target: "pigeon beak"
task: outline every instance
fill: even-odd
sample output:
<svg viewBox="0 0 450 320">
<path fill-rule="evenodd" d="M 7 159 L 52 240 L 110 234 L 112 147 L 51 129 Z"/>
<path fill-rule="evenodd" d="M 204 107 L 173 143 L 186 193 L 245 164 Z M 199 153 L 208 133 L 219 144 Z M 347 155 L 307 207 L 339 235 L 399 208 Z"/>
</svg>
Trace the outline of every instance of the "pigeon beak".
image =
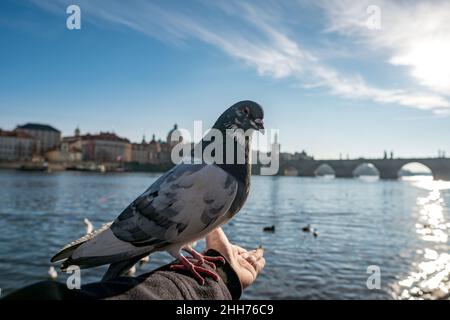
<svg viewBox="0 0 450 320">
<path fill-rule="evenodd" d="M 256 124 L 256 128 L 254 128 L 263 134 L 265 133 L 265 131 L 264 124 L 262 119 L 255 119 L 254 122 Z"/>
</svg>

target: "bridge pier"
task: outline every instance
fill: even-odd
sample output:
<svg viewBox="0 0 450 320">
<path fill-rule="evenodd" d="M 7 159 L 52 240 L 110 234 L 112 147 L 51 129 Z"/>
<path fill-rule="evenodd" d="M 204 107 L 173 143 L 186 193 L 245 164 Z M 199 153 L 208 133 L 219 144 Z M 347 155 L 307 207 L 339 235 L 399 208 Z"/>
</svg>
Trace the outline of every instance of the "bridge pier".
<svg viewBox="0 0 450 320">
<path fill-rule="evenodd" d="M 338 178 L 353 178 L 354 176 L 354 172 L 355 168 L 359 165 L 359 161 L 355 160 L 347 160 L 339 161 L 341 160 L 336 160 L 331 162 L 327 162 L 333 169 L 335 173 L 335 177 Z"/>
<path fill-rule="evenodd" d="M 335 177 L 338 178 L 352 178 L 354 177 L 353 172 L 354 171 L 350 168 L 338 168 L 340 169 L 333 168 L 335 171 Z"/>
<path fill-rule="evenodd" d="M 380 173 L 379 178 L 385 180 L 397 180 L 398 178 L 398 171 L 385 170 L 383 171 L 380 170 Z"/>
<path fill-rule="evenodd" d="M 298 173 L 299 176 L 306 176 L 310 177 L 315 176 L 315 171 L 321 164 L 328 164 L 334 170 L 336 178 L 351 178 L 355 169 L 359 165 L 363 163 L 369 163 L 374 165 L 378 170 L 380 175 L 380 179 L 393 180 L 398 179 L 398 172 L 405 164 L 416 162 L 427 166 L 432 172 L 434 179 L 450 180 L 450 158 L 420 158 L 404 159 L 400 158 L 396 159 L 361 159 L 343 160 L 312 160 L 306 159 L 286 161 L 282 161 L 280 164 L 280 170 L 279 174 L 283 174 L 283 170 L 290 169 L 295 169 Z"/>
<path fill-rule="evenodd" d="M 448 172 L 444 170 L 438 170 L 434 169 L 436 170 L 432 170 L 434 180 L 445 180 L 450 181 L 450 172 Z"/>
</svg>

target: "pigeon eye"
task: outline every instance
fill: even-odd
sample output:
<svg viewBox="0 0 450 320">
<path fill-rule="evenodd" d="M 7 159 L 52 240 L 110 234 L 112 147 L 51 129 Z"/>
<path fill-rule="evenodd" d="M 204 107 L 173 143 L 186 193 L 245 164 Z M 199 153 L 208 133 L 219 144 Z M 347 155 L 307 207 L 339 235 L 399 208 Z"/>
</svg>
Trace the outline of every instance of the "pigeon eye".
<svg viewBox="0 0 450 320">
<path fill-rule="evenodd" d="M 249 110 L 246 106 L 243 110 L 243 111 L 245 115 L 249 115 Z"/>
</svg>

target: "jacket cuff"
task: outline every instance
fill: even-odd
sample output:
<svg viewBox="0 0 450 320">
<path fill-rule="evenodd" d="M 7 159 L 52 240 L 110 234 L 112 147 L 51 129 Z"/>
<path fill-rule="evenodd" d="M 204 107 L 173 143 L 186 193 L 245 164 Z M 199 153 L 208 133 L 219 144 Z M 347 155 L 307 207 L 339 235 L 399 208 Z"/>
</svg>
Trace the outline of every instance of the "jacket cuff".
<svg viewBox="0 0 450 320">
<path fill-rule="evenodd" d="M 226 260 L 226 264 L 216 263 L 215 264 L 217 268 L 216 271 L 223 281 L 227 287 L 231 295 L 232 299 L 236 300 L 240 298 L 243 290 L 242 285 L 238 276 L 236 272 L 231 265 L 227 259 L 217 251 L 213 249 L 210 249 L 203 254 L 209 256 L 215 257 L 219 256 L 224 258 Z"/>
</svg>

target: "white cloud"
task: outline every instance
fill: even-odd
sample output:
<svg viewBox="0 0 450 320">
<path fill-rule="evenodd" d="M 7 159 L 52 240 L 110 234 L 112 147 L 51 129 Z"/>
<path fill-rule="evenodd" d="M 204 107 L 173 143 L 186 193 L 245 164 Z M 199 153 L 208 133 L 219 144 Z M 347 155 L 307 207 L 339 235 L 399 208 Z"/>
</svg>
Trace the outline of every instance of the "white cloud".
<svg viewBox="0 0 450 320">
<path fill-rule="evenodd" d="M 332 68 L 324 65 L 313 54 L 302 48 L 295 42 L 279 31 L 280 27 L 267 24 L 263 18 L 267 12 L 261 12 L 256 8 L 242 2 L 238 10 L 244 19 L 266 35 L 269 45 L 256 45 L 251 52 L 246 51 L 247 46 L 233 46 L 231 51 L 228 46 L 222 48 L 233 56 L 246 60 L 249 64 L 254 65 L 261 74 L 269 74 L 277 78 L 291 76 L 296 78 L 303 83 L 305 87 L 326 87 L 334 94 L 349 98 L 371 99 L 380 103 L 392 103 L 425 110 L 429 109 L 439 113 L 447 112 L 450 107 L 450 103 L 442 96 L 430 93 L 410 92 L 406 90 L 395 90 L 378 88 L 367 84 L 359 75 L 353 76 L 340 74 Z M 365 22 L 356 20 L 349 22 L 353 25 L 365 26 Z M 265 54 L 264 59 L 260 59 L 261 54 Z"/>
<path fill-rule="evenodd" d="M 365 24 L 367 17 L 366 8 L 373 1 L 359 1 L 342 0 L 322 2 L 321 6 L 328 17 L 329 21 L 328 31 L 341 33 L 361 41 L 370 48 L 386 50 L 389 56 L 388 62 L 396 66 L 405 66 L 409 68 L 410 75 L 422 85 L 440 94 L 450 95 L 450 1 L 411 2 L 375 1 L 381 11 L 381 30 L 375 31 L 368 29 Z"/>
<path fill-rule="evenodd" d="M 396 16 L 402 9 L 391 5 L 382 6 L 382 31 L 377 33 L 369 30 L 365 27 L 365 4 L 351 1 L 324 2 L 319 4 L 329 19 L 328 32 L 339 32 L 365 42 L 369 46 L 393 50 L 389 62 L 395 65 L 405 65 L 411 67 L 411 74 L 423 84 L 433 89 L 436 93 L 380 88 L 370 85 L 359 75 L 351 75 L 343 74 L 319 60 L 311 51 L 304 48 L 290 36 L 296 30 L 284 30 L 283 18 L 275 17 L 267 7 L 239 1 L 218 5 L 210 4 L 208 10 L 220 10 L 223 19 L 239 19 L 239 24 L 222 23 L 198 12 L 188 14 L 181 11 L 175 12 L 145 1 L 136 1 L 129 3 L 118 1 L 108 1 L 108 5 L 102 6 L 97 2 L 88 1 L 81 4 L 82 10 L 87 9 L 90 16 L 135 30 L 149 36 L 174 43 L 185 42 L 191 39 L 200 40 L 216 47 L 232 57 L 240 60 L 252 67 L 261 75 L 277 78 L 293 78 L 305 88 L 320 87 L 329 90 L 332 94 L 347 98 L 369 99 L 379 103 L 389 103 L 441 113 L 450 112 L 450 102 L 440 94 L 450 86 L 448 79 L 450 64 L 444 57 L 450 56 L 450 41 L 446 41 L 447 47 L 439 42 L 450 35 L 449 30 L 441 27 L 449 13 L 442 13 L 433 21 L 430 9 L 425 13 L 426 30 L 417 27 L 418 23 L 413 22 L 413 30 L 407 23 L 406 14 L 401 14 L 398 22 Z M 47 9 L 44 0 L 35 3 Z M 437 59 L 432 62 L 427 59 L 429 55 Z M 432 32 L 436 32 L 436 37 L 430 37 Z M 414 19 L 423 18 L 415 14 Z M 426 42 L 420 44 L 419 39 Z"/>
</svg>

